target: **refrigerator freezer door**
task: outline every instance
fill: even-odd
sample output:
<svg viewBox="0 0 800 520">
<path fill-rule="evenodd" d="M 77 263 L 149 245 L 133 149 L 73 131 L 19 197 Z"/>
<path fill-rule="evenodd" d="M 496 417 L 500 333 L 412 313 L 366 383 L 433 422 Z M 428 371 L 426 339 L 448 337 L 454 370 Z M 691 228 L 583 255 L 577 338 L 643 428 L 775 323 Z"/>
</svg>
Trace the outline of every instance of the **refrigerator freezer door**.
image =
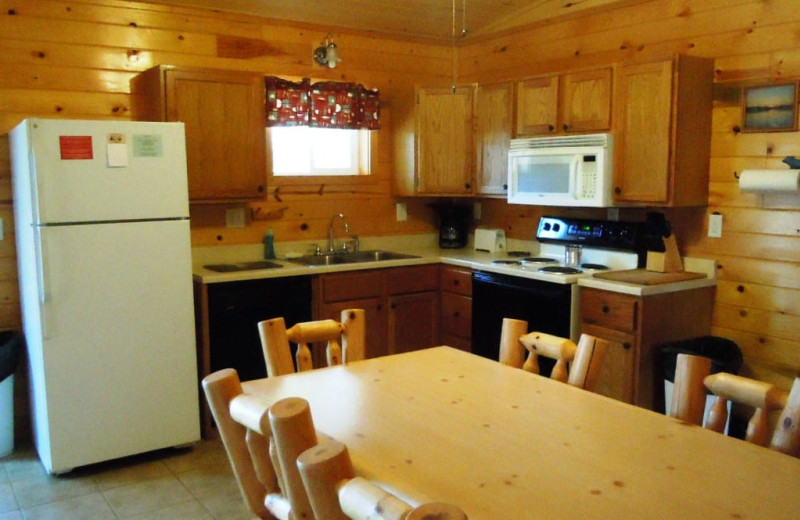
<svg viewBox="0 0 800 520">
<path fill-rule="evenodd" d="M 199 440 L 198 393 L 188 220 L 43 227 L 39 235 L 46 257 L 41 266 L 44 301 L 39 302 L 47 332 L 40 345 L 41 354 L 31 356 L 34 371 L 41 370 L 34 407 L 46 406 L 46 415 L 39 409 L 34 413 L 36 444 L 45 467 L 52 472 L 61 472 L 74 467 Z"/>
<path fill-rule="evenodd" d="M 33 178 L 33 218 L 35 224 L 130 220 L 177 217 L 188 217 L 188 193 L 184 131 L 182 123 L 131 122 L 28 119 L 24 124 L 28 125 L 31 146 L 30 167 Z"/>
</svg>

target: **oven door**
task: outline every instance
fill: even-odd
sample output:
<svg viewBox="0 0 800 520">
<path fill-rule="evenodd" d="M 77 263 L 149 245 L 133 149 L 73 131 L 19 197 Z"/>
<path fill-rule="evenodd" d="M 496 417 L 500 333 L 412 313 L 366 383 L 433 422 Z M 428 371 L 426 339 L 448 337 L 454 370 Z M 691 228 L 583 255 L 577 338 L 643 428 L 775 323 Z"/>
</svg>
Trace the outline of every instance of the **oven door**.
<svg viewBox="0 0 800 520">
<path fill-rule="evenodd" d="M 528 321 L 528 331 L 537 331 L 564 337 L 571 337 L 571 322 L 574 284 L 562 284 L 478 271 L 473 272 L 472 330 L 472 353 L 495 360 L 499 360 L 499 346 L 503 318 L 513 318 Z M 547 374 L 551 367 L 546 367 L 546 362 L 543 358 L 542 373 Z"/>
</svg>

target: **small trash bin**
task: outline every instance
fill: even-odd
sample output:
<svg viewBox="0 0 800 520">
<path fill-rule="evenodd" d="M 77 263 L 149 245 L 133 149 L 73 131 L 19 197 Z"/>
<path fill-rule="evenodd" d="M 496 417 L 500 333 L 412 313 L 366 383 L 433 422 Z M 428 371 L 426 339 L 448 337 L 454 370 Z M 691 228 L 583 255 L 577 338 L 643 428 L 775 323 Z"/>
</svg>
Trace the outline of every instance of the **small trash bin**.
<svg viewBox="0 0 800 520">
<path fill-rule="evenodd" d="M 14 428 L 13 375 L 18 365 L 20 349 L 20 338 L 17 332 L 10 331 L 0 332 L 0 457 L 7 455 L 13 451 L 14 445 Z"/>
<path fill-rule="evenodd" d="M 677 355 L 682 353 L 707 357 L 712 360 L 711 373 L 725 372 L 733 374 L 738 374 L 743 362 L 741 350 L 736 343 L 728 339 L 712 336 L 703 336 L 685 340 L 667 343 L 661 346 L 661 350 L 665 381 L 665 409 L 669 411 L 672 394 L 672 390 L 675 376 Z M 730 416 L 729 424 L 726 428 L 726 434 L 740 436 L 740 423 Z M 706 401 L 706 415 L 713 401 L 709 395 Z"/>
</svg>

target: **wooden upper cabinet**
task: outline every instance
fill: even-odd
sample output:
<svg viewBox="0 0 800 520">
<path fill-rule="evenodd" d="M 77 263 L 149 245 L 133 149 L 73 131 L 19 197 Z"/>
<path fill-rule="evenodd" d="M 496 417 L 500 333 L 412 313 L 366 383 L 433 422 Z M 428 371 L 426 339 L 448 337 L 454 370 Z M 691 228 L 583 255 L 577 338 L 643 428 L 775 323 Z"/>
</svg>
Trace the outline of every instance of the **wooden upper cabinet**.
<svg viewBox="0 0 800 520">
<path fill-rule="evenodd" d="M 596 132 L 605 131 L 610 128 L 611 110 L 612 68 L 604 68 L 528 79 L 517 83 L 516 116 L 516 137 L 524 137 L 561 134 L 575 132 Z"/>
<path fill-rule="evenodd" d="M 612 71 L 611 67 L 595 70 L 565 74 L 562 78 L 562 116 L 561 129 L 565 132 L 582 132 L 601 131 L 610 129 Z"/>
<path fill-rule="evenodd" d="M 475 151 L 474 108 L 476 86 L 458 86 L 455 92 L 449 87 L 418 88 L 416 92 L 416 106 L 415 111 L 416 125 L 415 142 L 416 164 L 416 195 L 472 195 L 474 191 Z"/>
<path fill-rule="evenodd" d="M 690 206 L 707 204 L 709 172 L 713 76 L 713 60 L 684 56 L 679 56 L 671 60 L 620 67 L 617 74 L 617 88 L 614 102 L 615 112 L 614 202 L 621 205 Z"/>
<path fill-rule="evenodd" d="M 197 69 L 186 69 L 162 66 L 145 71 L 132 80 L 132 110 L 134 119 L 160 121 L 180 121 L 185 124 L 189 194 L 190 201 L 220 201 L 262 199 L 266 189 L 265 128 L 265 90 L 263 76 L 257 74 Z"/>
<path fill-rule="evenodd" d="M 477 111 L 476 115 L 477 125 L 477 193 L 484 195 L 507 195 L 508 152 L 512 130 L 513 104 L 512 83 L 502 83 L 502 84 L 479 86 L 477 90 Z"/>
<path fill-rule="evenodd" d="M 559 79 L 557 75 L 526 80 L 517 83 L 516 122 L 516 137 L 552 134 L 558 132 L 558 93 Z"/>
</svg>

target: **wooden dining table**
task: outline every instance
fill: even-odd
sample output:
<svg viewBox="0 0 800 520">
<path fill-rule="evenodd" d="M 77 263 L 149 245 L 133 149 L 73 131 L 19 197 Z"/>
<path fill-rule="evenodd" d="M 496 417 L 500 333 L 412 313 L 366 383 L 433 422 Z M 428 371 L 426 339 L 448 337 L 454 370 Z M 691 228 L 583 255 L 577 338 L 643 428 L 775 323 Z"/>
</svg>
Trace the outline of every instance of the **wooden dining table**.
<svg viewBox="0 0 800 520">
<path fill-rule="evenodd" d="M 291 395 L 308 399 L 316 428 L 348 446 L 356 472 L 414 504 L 437 500 L 458 504 L 472 520 L 577 519 L 726 519 L 775 520 L 800 518 L 800 460 L 649 411 L 448 347 L 443 346 L 340 366 L 242 383 L 245 393 L 257 394 L 270 403 Z"/>
</svg>

